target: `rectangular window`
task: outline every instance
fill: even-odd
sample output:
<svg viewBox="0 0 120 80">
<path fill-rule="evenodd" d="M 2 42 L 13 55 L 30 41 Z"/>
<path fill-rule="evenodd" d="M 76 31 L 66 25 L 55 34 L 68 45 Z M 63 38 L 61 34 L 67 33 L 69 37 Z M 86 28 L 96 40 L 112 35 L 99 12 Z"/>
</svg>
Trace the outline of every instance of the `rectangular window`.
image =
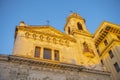
<svg viewBox="0 0 120 80">
<path fill-rule="evenodd" d="M 114 66 L 117 72 L 119 72 L 120 70 L 119 65 L 116 63 L 115 62 Z"/>
<path fill-rule="evenodd" d="M 120 41 L 120 36 L 118 36 L 117 37 Z"/>
<path fill-rule="evenodd" d="M 52 60 L 51 59 L 51 50 L 52 49 L 44 48 L 43 58 L 46 59 Z"/>
<path fill-rule="evenodd" d="M 59 51 L 58 50 L 54 50 L 54 59 L 58 61 L 59 61 Z"/>
<path fill-rule="evenodd" d="M 104 65 L 103 60 L 101 60 L 101 64 Z"/>
<path fill-rule="evenodd" d="M 111 59 L 114 57 L 112 50 L 111 50 L 108 52 Z"/>
<path fill-rule="evenodd" d="M 100 52 L 98 48 L 97 51 L 99 56 L 100 56 Z"/>
<path fill-rule="evenodd" d="M 39 58 L 40 56 L 40 50 L 41 48 L 36 46 L 35 49 L 34 57 Z"/>
<path fill-rule="evenodd" d="M 107 40 L 104 40 L 104 41 L 105 46 L 109 45 L 108 44 Z"/>
</svg>

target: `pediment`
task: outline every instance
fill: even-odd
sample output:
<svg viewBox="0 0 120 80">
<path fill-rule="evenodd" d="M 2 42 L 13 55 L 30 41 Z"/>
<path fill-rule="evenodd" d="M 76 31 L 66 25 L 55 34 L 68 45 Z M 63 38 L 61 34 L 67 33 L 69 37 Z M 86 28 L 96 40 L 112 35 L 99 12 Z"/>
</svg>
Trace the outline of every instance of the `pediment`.
<svg viewBox="0 0 120 80">
<path fill-rule="evenodd" d="M 34 38 L 36 34 L 40 36 L 40 35 L 44 36 L 48 36 L 53 38 L 57 38 L 67 40 L 74 42 L 76 42 L 76 41 L 73 37 L 69 36 L 66 34 L 62 32 L 61 32 L 58 30 L 50 26 L 32 26 L 28 25 L 30 26 L 17 26 L 16 28 L 16 34 L 17 32 L 18 30 L 22 30 L 25 31 L 26 36 L 28 37 L 28 35 L 32 34 Z M 17 34 L 14 35 L 16 36 Z M 30 32 L 30 33 L 29 34 L 29 32 Z M 16 38 L 16 37 L 15 37 L 15 38 Z"/>
<path fill-rule="evenodd" d="M 50 26 L 37 26 L 33 27 L 35 26 L 29 26 L 31 27 L 26 27 L 27 29 L 28 30 L 40 33 L 47 34 L 53 36 L 60 36 L 58 37 L 68 36 L 62 32 L 61 32 L 58 30 L 57 30 L 54 28 Z"/>
</svg>

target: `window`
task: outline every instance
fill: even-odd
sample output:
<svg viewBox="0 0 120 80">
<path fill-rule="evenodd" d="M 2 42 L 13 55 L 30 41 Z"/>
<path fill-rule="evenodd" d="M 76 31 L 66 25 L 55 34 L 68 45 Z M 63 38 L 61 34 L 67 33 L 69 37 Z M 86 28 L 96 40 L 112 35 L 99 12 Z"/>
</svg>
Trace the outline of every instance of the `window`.
<svg viewBox="0 0 120 80">
<path fill-rule="evenodd" d="M 109 45 L 108 44 L 107 40 L 104 40 L 104 41 L 105 46 Z"/>
<path fill-rule="evenodd" d="M 99 56 L 100 56 L 100 52 L 98 48 L 97 51 Z"/>
<path fill-rule="evenodd" d="M 81 23 L 80 24 L 78 21 L 77 26 L 79 30 L 83 30 Z"/>
<path fill-rule="evenodd" d="M 86 42 L 83 43 L 84 50 L 85 52 L 89 52 L 89 50 L 88 46 Z"/>
<path fill-rule="evenodd" d="M 103 60 L 101 60 L 101 64 L 104 65 Z"/>
<path fill-rule="evenodd" d="M 70 34 L 70 27 L 68 27 L 68 34 Z"/>
<path fill-rule="evenodd" d="M 120 41 L 120 36 L 118 36 L 117 37 Z"/>
<path fill-rule="evenodd" d="M 111 50 L 108 52 L 111 59 L 112 58 L 114 57 L 112 50 Z"/>
<path fill-rule="evenodd" d="M 44 49 L 43 58 L 46 59 L 50 59 L 51 61 L 51 49 L 45 48 Z"/>
<path fill-rule="evenodd" d="M 40 56 L 40 50 L 41 48 L 36 46 L 35 49 L 34 57 L 39 58 Z"/>
<path fill-rule="evenodd" d="M 58 50 L 54 50 L 54 59 L 58 61 L 59 61 L 59 51 Z"/>
<path fill-rule="evenodd" d="M 52 51 L 55 53 L 53 54 L 54 60 L 59 61 L 60 57 L 59 59 L 60 55 L 59 57 L 59 50 L 54 50 L 47 48 L 42 48 L 43 50 L 43 59 L 47 59 L 52 60 Z M 36 58 L 40 58 L 41 51 L 41 47 L 37 46 L 35 48 L 34 57 Z"/>
<path fill-rule="evenodd" d="M 117 72 L 119 72 L 120 70 L 119 65 L 116 63 L 115 62 L 114 66 Z"/>
</svg>

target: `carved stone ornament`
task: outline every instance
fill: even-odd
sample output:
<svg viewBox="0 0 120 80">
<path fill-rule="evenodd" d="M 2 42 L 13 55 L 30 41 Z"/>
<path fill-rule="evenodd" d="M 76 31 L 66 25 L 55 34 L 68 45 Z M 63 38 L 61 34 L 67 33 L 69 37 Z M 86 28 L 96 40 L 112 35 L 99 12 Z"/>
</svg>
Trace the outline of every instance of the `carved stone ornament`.
<svg viewBox="0 0 120 80">
<path fill-rule="evenodd" d="M 33 36 L 33 39 L 36 39 L 37 35 L 36 37 L 36 34 L 31 35 Z"/>
<path fill-rule="evenodd" d="M 34 34 L 30 34 L 29 32 L 26 32 L 25 35 L 26 39 L 27 38 L 33 37 L 31 38 L 35 40 L 45 41 L 50 42 L 48 43 L 53 42 L 55 44 L 63 45 L 68 46 L 69 46 L 69 44 L 67 40 L 62 40 L 64 39 L 59 38 L 59 41 L 57 38 L 48 36 L 45 37 L 45 36 L 41 34 L 38 36 L 36 35 L 38 34 L 32 33 Z M 31 35 L 31 36 L 30 37 L 30 35 Z M 37 39 L 37 37 L 38 37 L 38 38 Z"/>
<path fill-rule="evenodd" d="M 63 45 L 63 42 L 60 38 L 59 43 L 61 45 Z"/>
<path fill-rule="evenodd" d="M 29 32 L 26 32 L 25 35 L 26 38 L 29 38 L 30 35 Z"/>
<path fill-rule="evenodd" d="M 39 38 L 42 42 L 43 40 L 43 35 L 40 35 Z"/>
<path fill-rule="evenodd" d="M 56 44 L 57 44 L 57 42 L 56 38 L 53 38 L 53 43 Z"/>
<path fill-rule="evenodd" d="M 47 42 L 50 42 L 50 37 L 48 37 L 46 38 Z"/>
<path fill-rule="evenodd" d="M 65 42 L 66 46 L 69 46 L 69 42 L 66 40 Z"/>
</svg>

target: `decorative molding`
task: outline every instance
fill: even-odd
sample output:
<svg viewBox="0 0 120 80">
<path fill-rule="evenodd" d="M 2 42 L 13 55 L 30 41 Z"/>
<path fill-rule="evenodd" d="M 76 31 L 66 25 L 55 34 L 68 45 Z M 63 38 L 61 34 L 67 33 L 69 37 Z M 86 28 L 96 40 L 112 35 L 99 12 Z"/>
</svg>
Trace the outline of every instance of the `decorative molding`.
<svg viewBox="0 0 120 80">
<path fill-rule="evenodd" d="M 108 33 L 114 33 L 118 35 L 120 35 L 120 29 L 118 25 L 111 25 L 111 23 L 108 23 L 103 27 L 104 28 L 99 31 L 99 35 L 96 37 L 95 38 L 95 45 L 98 46 L 101 41 L 105 38 Z M 101 27 L 102 27 L 102 26 L 101 25 Z"/>
<path fill-rule="evenodd" d="M 73 34 L 78 33 L 76 34 L 84 35 L 88 37 L 91 37 L 92 39 L 93 35 L 85 31 L 79 30 L 75 30 L 74 29 Z"/>
<path fill-rule="evenodd" d="M 60 38 L 71 41 L 71 42 L 75 42 L 77 41 L 73 38 L 69 36 L 68 35 L 61 32 L 49 26 L 50 27 L 41 27 L 43 26 L 35 27 L 31 27 L 33 26 L 27 27 L 18 27 L 20 26 L 16 27 L 17 31 L 20 30 L 27 32 L 31 32 L 31 33 L 44 35 L 53 37 L 58 38 Z M 56 32 L 54 33 L 58 33 L 56 34 L 52 34 L 50 33 L 45 31 L 44 33 L 44 31 L 40 32 L 41 31 L 36 31 L 33 29 L 40 29 L 44 28 L 42 29 L 48 28 L 50 30 Z M 59 34 L 60 35 L 62 36 L 60 36 L 56 35 Z M 18 34 L 17 32 L 16 36 Z"/>
<path fill-rule="evenodd" d="M 8 62 L 10 62 L 15 63 L 28 65 L 35 66 L 37 67 L 38 66 L 41 66 L 41 68 L 38 67 L 37 69 L 37 70 L 42 69 L 46 70 L 55 71 L 56 68 L 58 71 L 64 70 L 67 71 L 71 71 L 82 72 L 80 71 L 85 72 L 94 73 L 99 74 L 110 75 L 110 72 L 107 72 L 98 70 L 88 69 L 83 66 L 79 65 L 64 63 L 56 61 L 44 60 L 40 59 L 42 60 L 37 60 L 30 58 L 23 57 L 11 55 L 5 57 L 8 58 Z M 5 56 L 0 56 L 0 57 L 4 57 Z M 30 68 L 32 69 L 35 67 L 31 68 L 33 67 Z M 51 69 L 48 69 L 49 68 Z"/>
<path fill-rule="evenodd" d="M 28 40 L 28 38 L 32 39 L 46 42 L 51 43 L 57 44 L 61 45 L 68 46 L 70 45 L 68 40 L 67 39 L 57 38 L 52 36 L 41 34 L 37 34 L 29 32 L 25 32 L 24 36 L 25 34 L 25 38 L 27 38 Z"/>
<path fill-rule="evenodd" d="M 14 80 L 25 80 L 23 79 L 28 80 L 51 80 L 56 79 L 60 80 L 59 79 L 63 80 L 64 77 L 64 80 L 80 80 L 78 79 L 86 80 L 90 79 L 91 80 L 95 79 L 96 80 L 100 79 L 104 79 L 104 78 L 108 80 L 109 80 L 111 75 L 110 76 L 110 72 L 102 71 L 92 69 L 88 69 L 83 66 L 79 65 L 70 64 L 58 62 L 45 60 L 37 60 L 23 57 L 11 55 L 7 56 L 8 55 L 3 56 L 3 55 L 1 56 L 0 54 L 0 58 L 3 57 L 8 58 L 7 61 L 5 61 L 1 59 L 0 62 L 3 62 L 1 63 L 0 64 L 0 68 L 1 68 L 0 72 L 0 77 L 5 80 L 9 80 L 7 79 Z M 1 73 L 3 72 L 7 73 L 5 74 Z M 9 64 L 7 67 L 6 64 Z M 60 78 L 63 77 L 62 79 Z M 2 64 L 4 65 L 1 65 Z M 4 68 L 5 67 L 7 68 Z M 9 75 L 6 75 L 7 74 Z"/>
</svg>

